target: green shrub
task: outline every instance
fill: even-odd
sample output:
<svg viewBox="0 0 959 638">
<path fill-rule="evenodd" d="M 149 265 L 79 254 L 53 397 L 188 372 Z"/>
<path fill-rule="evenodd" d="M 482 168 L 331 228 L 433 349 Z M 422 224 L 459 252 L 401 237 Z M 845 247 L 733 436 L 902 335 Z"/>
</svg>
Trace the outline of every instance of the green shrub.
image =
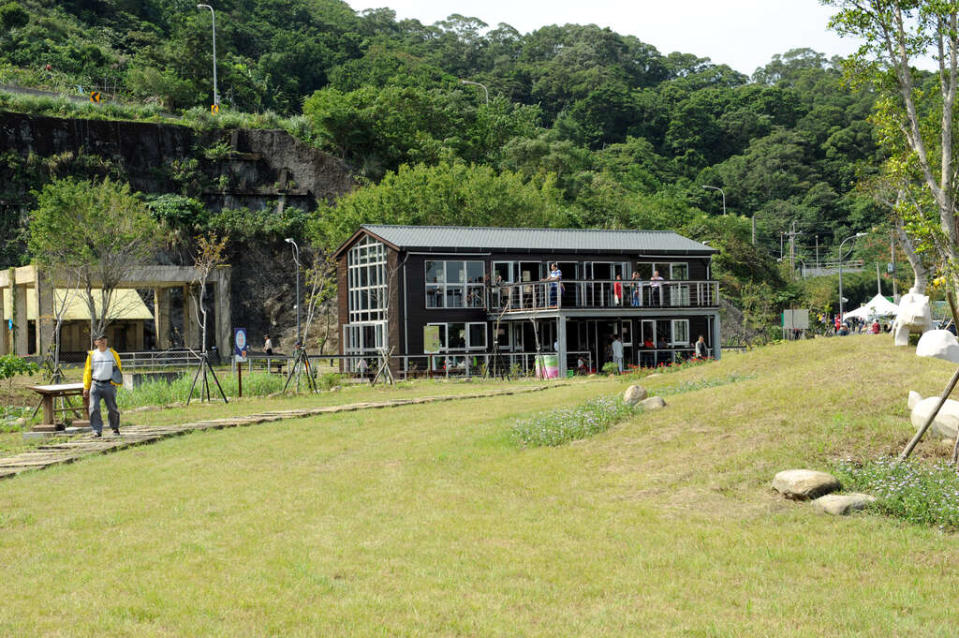
<svg viewBox="0 0 959 638">
<path fill-rule="evenodd" d="M 872 508 L 884 514 L 922 525 L 936 525 L 949 530 L 959 530 L 959 479 L 952 464 L 941 461 L 930 464 L 910 459 L 900 463 L 894 458 L 882 458 L 862 463 L 846 460 L 838 463 L 834 471 L 846 490 L 867 492 L 878 499 Z"/>
<path fill-rule="evenodd" d="M 0 356 L 0 380 L 7 380 L 10 385 L 14 377 L 21 375 L 33 376 L 39 369 L 35 363 L 31 362 L 12 354 Z"/>
<path fill-rule="evenodd" d="M 530 418 L 517 422 L 512 428 L 511 435 L 519 444 L 533 447 L 562 445 L 571 441 L 585 438 L 605 431 L 617 423 L 634 414 L 636 410 L 625 403 L 618 397 L 603 397 L 588 401 L 575 408 L 561 409 L 538 414 Z"/>
<path fill-rule="evenodd" d="M 620 373 L 618 364 L 614 362 L 608 362 L 602 366 L 601 371 L 604 374 L 610 375 L 613 374 L 618 374 Z"/>
</svg>

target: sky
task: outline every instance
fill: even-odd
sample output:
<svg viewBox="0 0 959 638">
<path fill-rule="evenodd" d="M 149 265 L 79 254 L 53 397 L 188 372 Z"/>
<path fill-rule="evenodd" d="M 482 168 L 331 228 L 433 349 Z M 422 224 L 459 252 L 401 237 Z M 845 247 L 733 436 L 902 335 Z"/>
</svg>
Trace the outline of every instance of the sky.
<svg viewBox="0 0 959 638">
<path fill-rule="evenodd" d="M 505 22 L 524 34 L 550 24 L 595 24 L 623 35 L 632 35 L 655 47 L 663 54 L 678 51 L 710 58 L 715 64 L 725 64 L 748 75 L 769 62 L 773 55 L 795 48 L 811 48 L 828 56 L 847 55 L 855 49 L 855 42 L 840 37 L 828 29 L 827 24 L 833 9 L 821 6 L 818 0 L 677 0 L 673 2 L 658 0 L 488 0 L 481 2 L 465 0 L 345 0 L 354 10 L 387 7 L 395 11 L 398 19 L 416 19 L 425 24 L 432 24 L 454 13 L 478 18 L 492 27 Z"/>
</svg>

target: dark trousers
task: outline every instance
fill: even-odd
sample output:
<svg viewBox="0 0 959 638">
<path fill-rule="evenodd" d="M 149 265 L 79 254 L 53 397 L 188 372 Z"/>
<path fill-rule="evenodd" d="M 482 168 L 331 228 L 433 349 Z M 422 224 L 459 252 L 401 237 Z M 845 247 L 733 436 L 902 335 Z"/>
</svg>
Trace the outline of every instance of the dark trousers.
<svg viewBox="0 0 959 638">
<path fill-rule="evenodd" d="M 90 391 L 89 411 L 90 423 L 92 430 L 97 433 L 101 433 L 103 426 L 100 404 L 101 398 L 106 405 L 108 412 L 108 417 L 111 429 L 119 430 L 120 416 L 116 401 L 116 387 L 109 382 L 93 381 Z"/>
</svg>

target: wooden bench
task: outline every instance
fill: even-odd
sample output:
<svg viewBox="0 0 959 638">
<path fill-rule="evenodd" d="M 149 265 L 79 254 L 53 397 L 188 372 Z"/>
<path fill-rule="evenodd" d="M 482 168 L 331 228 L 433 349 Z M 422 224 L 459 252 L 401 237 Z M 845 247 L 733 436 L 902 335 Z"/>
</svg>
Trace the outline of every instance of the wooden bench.
<svg viewBox="0 0 959 638">
<path fill-rule="evenodd" d="M 41 402 L 43 413 L 42 422 L 34 427 L 32 431 L 41 432 L 53 432 L 64 429 L 63 423 L 56 423 L 56 414 L 61 413 L 73 413 L 77 418 L 72 423 L 77 426 L 89 425 L 88 416 L 88 399 L 84 398 L 82 402 L 82 407 L 69 405 L 69 397 L 82 396 L 83 392 L 83 383 L 66 383 L 62 384 L 29 386 L 29 388 L 41 395 Z M 67 399 L 68 407 L 56 408 L 55 401 L 59 398 Z"/>
</svg>

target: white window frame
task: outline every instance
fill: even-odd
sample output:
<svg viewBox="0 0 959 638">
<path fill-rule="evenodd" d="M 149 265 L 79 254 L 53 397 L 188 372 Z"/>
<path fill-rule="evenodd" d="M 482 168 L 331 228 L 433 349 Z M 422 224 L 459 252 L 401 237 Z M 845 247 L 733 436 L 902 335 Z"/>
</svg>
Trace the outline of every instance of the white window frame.
<svg viewBox="0 0 959 638">
<path fill-rule="evenodd" d="M 425 292 L 424 305 L 427 310 L 486 308 L 485 292 L 486 286 L 484 279 L 486 274 L 486 265 L 483 260 L 469 259 L 426 259 L 424 263 L 424 288 Z M 464 281 L 450 282 L 447 275 L 449 263 L 462 264 L 463 269 Z M 432 282 L 427 280 L 429 264 L 442 263 L 440 281 Z M 482 273 L 480 282 L 470 282 L 467 275 L 471 263 L 480 264 Z M 461 305 L 448 305 L 449 294 L 459 288 Z M 471 305 L 467 303 L 471 294 L 480 300 L 480 305 Z M 431 295 L 443 301 L 441 305 L 430 305 Z M 439 291 L 438 296 L 432 291 Z"/>
<path fill-rule="evenodd" d="M 671 322 L 670 339 L 671 337 L 671 345 L 676 346 L 690 346 L 689 333 L 689 319 L 673 319 Z M 677 340 L 677 325 L 683 325 L 685 330 L 685 340 Z"/>
</svg>

